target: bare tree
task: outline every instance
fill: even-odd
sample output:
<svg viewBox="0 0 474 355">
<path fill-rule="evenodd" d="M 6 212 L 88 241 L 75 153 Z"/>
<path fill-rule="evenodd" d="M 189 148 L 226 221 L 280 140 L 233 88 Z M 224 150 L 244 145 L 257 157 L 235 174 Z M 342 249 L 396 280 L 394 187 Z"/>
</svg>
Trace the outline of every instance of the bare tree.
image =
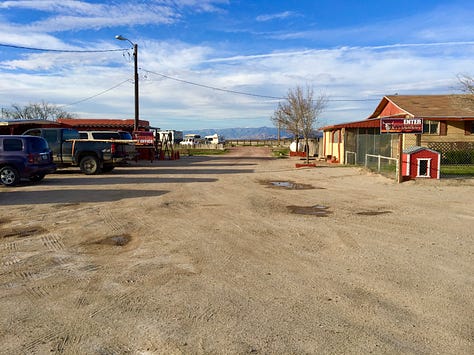
<svg viewBox="0 0 474 355">
<path fill-rule="evenodd" d="M 74 118 L 75 115 L 66 111 L 55 105 L 49 104 L 43 101 L 40 103 L 34 103 L 23 106 L 16 104 L 12 104 L 10 109 L 2 109 L 2 117 L 9 119 L 20 119 L 29 120 L 33 119 L 50 120 L 54 121 L 60 118 Z"/>
<path fill-rule="evenodd" d="M 460 90 L 468 94 L 474 94 L 474 78 L 471 76 L 467 74 L 458 74 L 458 76 L 457 76 L 460 86 Z"/>
<path fill-rule="evenodd" d="M 289 90 L 284 102 L 279 104 L 272 117 L 273 123 L 279 127 L 283 128 L 290 132 L 294 135 L 298 151 L 299 139 L 302 135 L 305 142 L 305 146 L 309 148 L 309 140 L 315 132 L 315 125 L 320 115 L 327 105 L 327 96 L 321 95 L 315 99 L 313 96 L 313 88 L 308 86 L 303 90 L 299 85 L 294 89 Z M 306 162 L 309 163 L 309 149 L 306 150 Z"/>
</svg>

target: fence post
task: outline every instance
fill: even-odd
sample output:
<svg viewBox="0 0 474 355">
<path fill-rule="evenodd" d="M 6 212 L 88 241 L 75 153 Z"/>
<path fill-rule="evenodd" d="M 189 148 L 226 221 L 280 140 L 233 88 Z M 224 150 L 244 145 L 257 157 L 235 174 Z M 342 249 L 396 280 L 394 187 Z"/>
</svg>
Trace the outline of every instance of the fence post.
<svg viewBox="0 0 474 355">
<path fill-rule="evenodd" d="M 400 133 L 399 135 L 398 150 L 398 164 L 397 181 L 398 183 L 402 183 L 403 179 L 402 174 L 402 165 L 403 145 L 403 134 Z"/>
</svg>

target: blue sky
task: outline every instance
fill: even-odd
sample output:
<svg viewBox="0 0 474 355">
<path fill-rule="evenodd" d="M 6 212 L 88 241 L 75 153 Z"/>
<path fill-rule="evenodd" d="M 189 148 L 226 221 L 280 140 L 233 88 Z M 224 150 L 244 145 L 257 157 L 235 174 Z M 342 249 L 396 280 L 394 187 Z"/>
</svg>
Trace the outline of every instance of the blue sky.
<svg viewBox="0 0 474 355">
<path fill-rule="evenodd" d="M 312 86 L 316 95 L 327 95 L 329 102 L 318 123 L 324 125 L 365 119 L 374 109 L 384 94 L 435 94 L 460 93 L 457 75 L 462 74 L 474 75 L 474 2 L 466 0 L 434 1 L 360 1 L 338 0 L 320 1 L 144 0 L 72 0 L 0 1 L 0 107 L 9 108 L 13 104 L 25 105 L 43 101 L 60 106 L 82 118 L 134 118 L 133 77 L 133 60 L 129 43 L 114 39 L 118 33 L 138 44 L 140 99 L 140 117 L 156 127 L 185 130 L 215 128 L 271 126 L 270 119 L 281 97 L 296 86 Z M 29 50 L 20 47 L 57 50 L 53 51 Z"/>
</svg>

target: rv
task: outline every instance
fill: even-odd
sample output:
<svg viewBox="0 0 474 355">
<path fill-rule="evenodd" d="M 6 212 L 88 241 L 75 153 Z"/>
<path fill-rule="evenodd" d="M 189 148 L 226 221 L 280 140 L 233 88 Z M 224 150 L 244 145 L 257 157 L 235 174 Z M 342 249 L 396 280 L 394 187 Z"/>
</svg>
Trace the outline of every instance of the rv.
<svg viewBox="0 0 474 355">
<path fill-rule="evenodd" d="M 205 136 L 204 138 L 204 142 L 207 144 L 219 144 L 224 143 L 224 141 L 223 137 L 218 135 L 219 134 L 215 134 L 213 135 Z"/>
<path fill-rule="evenodd" d="M 192 145 L 201 144 L 202 142 L 201 136 L 197 134 L 186 134 L 184 137 L 183 141 L 180 142 L 181 145 Z"/>
<path fill-rule="evenodd" d="M 179 144 L 183 139 L 183 133 L 182 131 L 172 130 L 162 130 L 164 131 L 159 131 L 155 133 L 158 135 L 158 139 L 160 142 L 164 142 L 165 140 L 169 143 L 175 144 Z"/>
</svg>

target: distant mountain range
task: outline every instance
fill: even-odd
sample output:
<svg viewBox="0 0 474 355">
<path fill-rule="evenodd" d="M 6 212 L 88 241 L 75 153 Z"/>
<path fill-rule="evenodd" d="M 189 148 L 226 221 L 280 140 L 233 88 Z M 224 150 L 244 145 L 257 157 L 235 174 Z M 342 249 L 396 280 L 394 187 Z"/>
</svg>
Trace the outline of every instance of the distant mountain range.
<svg viewBox="0 0 474 355">
<path fill-rule="evenodd" d="M 258 128 L 237 128 L 215 129 L 210 129 L 187 131 L 183 131 L 183 135 L 188 134 L 198 134 L 202 137 L 209 135 L 217 134 L 224 137 L 226 139 L 278 139 L 278 129 L 274 127 L 260 127 Z M 289 138 L 293 135 L 284 131 L 280 131 L 280 138 Z"/>
<path fill-rule="evenodd" d="M 247 139 L 261 140 L 272 139 L 278 139 L 278 129 L 275 127 L 260 127 L 258 128 L 237 128 L 215 129 L 208 129 L 188 131 L 183 131 L 183 135 L 190 134 L 197 134 L 203 137 L 209 135 L 217 134 L 224 137 L 224 139 L 232 140 Z M 292 138 L 294 136 L 290 133 L 282 130 L 280 133 L 280 139 Z M 316 136 L 318 137 L 322 137 L 322 132 L 317 131 Z"/>
</svg>

